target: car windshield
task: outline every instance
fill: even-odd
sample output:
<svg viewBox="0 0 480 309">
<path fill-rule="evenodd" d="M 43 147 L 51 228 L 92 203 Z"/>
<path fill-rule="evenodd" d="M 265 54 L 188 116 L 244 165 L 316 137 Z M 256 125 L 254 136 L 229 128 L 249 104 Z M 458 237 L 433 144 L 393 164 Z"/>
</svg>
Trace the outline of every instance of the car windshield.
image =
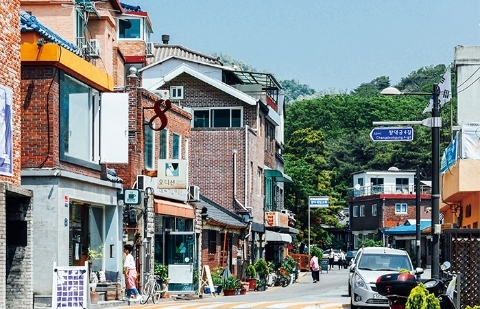
<svg viewBox="0 0 480 309">
<path fill-rule="evenodd" d="M 390 271 L 398 271 L 401 269 L 406 269 L 410 271 L 412 270 L 411 263 L 407 255 L 393 255 L 383 254 L 379 255 L 367 254 L 363 254 L 358 263 L 358 268 L 361 269 L 367 270 L 382 271 L 386 270 Z"/>
</svg>

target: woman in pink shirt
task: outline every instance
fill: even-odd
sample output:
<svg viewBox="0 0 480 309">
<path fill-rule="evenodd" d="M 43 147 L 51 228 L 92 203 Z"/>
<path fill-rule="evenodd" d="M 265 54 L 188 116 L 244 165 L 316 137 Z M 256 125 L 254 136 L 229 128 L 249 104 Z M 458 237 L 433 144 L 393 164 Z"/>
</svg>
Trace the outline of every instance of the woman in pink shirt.
<svg viewBox="0 0 480 309">
<path fill-rule="evenodd" d="M 310 267 L 312 273 L 313 283 L 315 283 L 319 281 L 319 269 L 320 271 L 319 265 L 318 258 L 315 253 L 311 254 L 313 255 L 309 263 Z"/>
</svg>

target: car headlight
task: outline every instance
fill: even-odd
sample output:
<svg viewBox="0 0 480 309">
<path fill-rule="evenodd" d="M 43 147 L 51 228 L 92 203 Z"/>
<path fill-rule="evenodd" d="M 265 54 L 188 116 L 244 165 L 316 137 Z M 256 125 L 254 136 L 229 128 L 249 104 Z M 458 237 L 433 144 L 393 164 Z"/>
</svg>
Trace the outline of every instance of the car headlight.
<svg viewBox="0 0 480 309">
<path fill-rule="evenodd" d="M 367 286 L 367 285 L 363 278 L 357 273 L 355 273 L 353 280 L 355 286 L 360 287 L 358 288 L 368 289 Z"/>
</svg>

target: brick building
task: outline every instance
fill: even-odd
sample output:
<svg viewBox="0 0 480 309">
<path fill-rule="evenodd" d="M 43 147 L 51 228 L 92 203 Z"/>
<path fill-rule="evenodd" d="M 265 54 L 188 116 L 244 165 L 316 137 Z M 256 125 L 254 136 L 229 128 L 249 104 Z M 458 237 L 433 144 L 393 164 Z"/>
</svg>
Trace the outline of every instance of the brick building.
<svg viewBox="0 0 480 309">
<path fill-rule="evenodd" d="M 0 3 L 0 27 L 4 30 L 0 40 L 0 99 L 2 112 L 0 122 L 1 147 L 0 168 L 0 227 L 3 232 L 0 238 L 0 275 L 2 279 L 0 285 L 0 308 L 32 308 L 33 303 L 32 292 L 33 288 L 32 283 L 32 192 L 26 188 L 21 186 L 21 154 L 22 134 L 21 130 L 22 122 L 22 102 L 20 92 L 20 38 L 19 33 L 20 13 L 20 0 L 7 0 Z"/>
</svg>

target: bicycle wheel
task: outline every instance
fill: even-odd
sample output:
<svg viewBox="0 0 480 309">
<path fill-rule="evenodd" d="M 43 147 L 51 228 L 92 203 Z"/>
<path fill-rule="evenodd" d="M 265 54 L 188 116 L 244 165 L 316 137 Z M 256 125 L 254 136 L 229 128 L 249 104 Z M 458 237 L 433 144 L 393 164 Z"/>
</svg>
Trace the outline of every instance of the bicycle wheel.
<svg viewBox="0 0 480 309">
<path fill-rule="evenodd" d="M 157 283 L 155 283 L 154 290 L 152 296 L 152 302 L 157 304 L 161 296 L 162 287 Z"/>
<path fill-rule="evenodd" d="M 152 286 L 151 282 L 147 282 L 144 287 L 140 302 L 142 305 L 148 302 L 148 300 L 151 296 L 152 295 L 154 286 Z"/>
</svg>

